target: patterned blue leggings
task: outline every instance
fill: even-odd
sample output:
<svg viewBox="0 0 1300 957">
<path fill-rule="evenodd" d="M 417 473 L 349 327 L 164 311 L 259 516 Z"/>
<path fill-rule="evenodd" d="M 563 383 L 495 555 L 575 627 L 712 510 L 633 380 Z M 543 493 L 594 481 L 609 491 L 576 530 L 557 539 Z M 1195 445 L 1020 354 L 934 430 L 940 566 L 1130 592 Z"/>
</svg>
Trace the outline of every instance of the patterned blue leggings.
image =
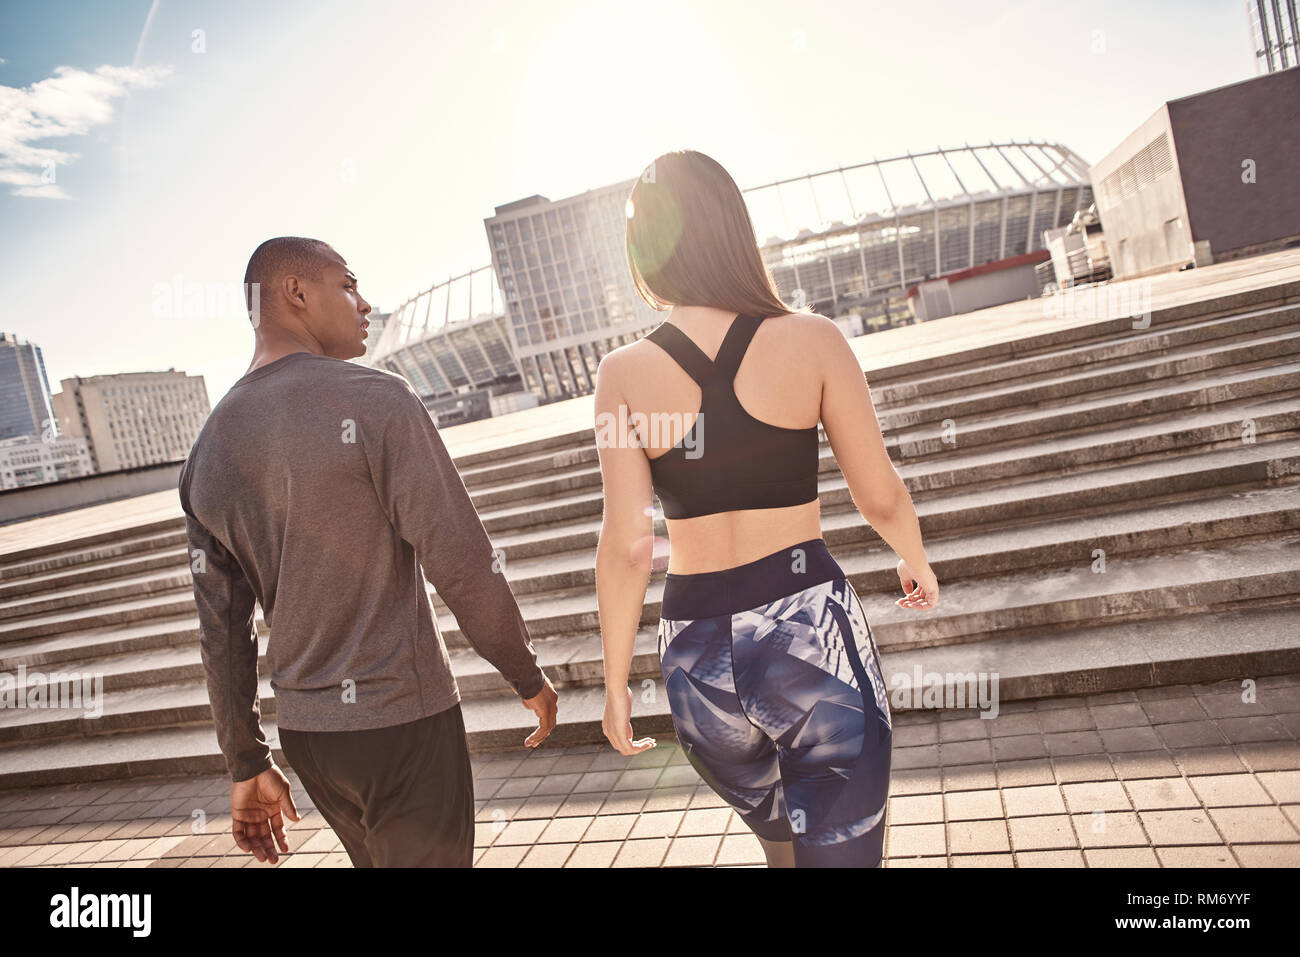
<svg viewBox="0 0 1300 957">
<path fill-rule="evenodd" d="M 892 723 L 878 651 L 857 595 L 821 539 L 814 539 L 729 570 L 666 577 L 659 629 L 659 657 L 677 736 L 692 765 L 758 836 L 771 842 L 793 842 L 797 867 L 878 867 L 881 863 L 892 744 Z"/>
</svg>

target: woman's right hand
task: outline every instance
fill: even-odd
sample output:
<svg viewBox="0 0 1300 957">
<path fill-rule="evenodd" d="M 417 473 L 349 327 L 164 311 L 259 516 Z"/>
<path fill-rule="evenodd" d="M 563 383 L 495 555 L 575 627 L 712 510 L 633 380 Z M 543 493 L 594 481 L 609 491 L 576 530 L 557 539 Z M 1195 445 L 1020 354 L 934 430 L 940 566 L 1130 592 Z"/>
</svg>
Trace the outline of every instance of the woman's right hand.
<svg viewBox="0 0 1300 957">
<path fill-rule="evenodd" d="M 602 725 L 604 734 L 609 742 L 619 753 L 630 756 L 656 746 L 656 739 L 649 737 L 634 740 L 630 718 L 632 703 L 632 691 L 625 681 L 622 685 L 612 686 L 606 683 L 606 704 Z"/>
<path fill-rule="evenodd" d="M 901 585 L 905 594 L 904 598 L 896 600 L 896 604 L 900 607 L 919 610 L 931 610 L 937 606 L 939 591 L 937 578 L 928 564 L 917 570 L 913 570 L 905 560 L 900 559 L 897 568 Z"/>
</svg>

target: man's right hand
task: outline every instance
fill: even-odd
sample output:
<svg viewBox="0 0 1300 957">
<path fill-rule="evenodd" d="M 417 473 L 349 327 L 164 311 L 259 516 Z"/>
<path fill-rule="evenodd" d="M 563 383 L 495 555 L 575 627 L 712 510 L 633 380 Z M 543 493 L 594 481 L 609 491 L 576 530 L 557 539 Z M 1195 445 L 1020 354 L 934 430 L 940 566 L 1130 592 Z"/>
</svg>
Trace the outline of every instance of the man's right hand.
<svg viewBox="0 0 1300 957">
<path fill-rule="evenodd" d="M 539 724 L 538 729 L 525 740 L 525 747 L 534 748 L 540 745 L 555 727 L 558 702 L 558 694 L 547 676 L 543 673 L 544 685 L 540 692 L 531 698 L 521 699 L 523 707 L 534 712 L 538 716 Z"/>
<path fill-rule="evenodd" d="M 283 818 L 287 817 L 293 823 L 301 820 L 292 797 L 290 783 L 281 770 L 273 762 L 270 767 L 253 778 L 233 783 L 231 790 L 232 835 L 237 846 L 242 850 L 250 852 L 260 861 L 278 863 L 277 842 L 280 852 L 288 853 L 289 848 L 284 833 Z"/>
</svg>

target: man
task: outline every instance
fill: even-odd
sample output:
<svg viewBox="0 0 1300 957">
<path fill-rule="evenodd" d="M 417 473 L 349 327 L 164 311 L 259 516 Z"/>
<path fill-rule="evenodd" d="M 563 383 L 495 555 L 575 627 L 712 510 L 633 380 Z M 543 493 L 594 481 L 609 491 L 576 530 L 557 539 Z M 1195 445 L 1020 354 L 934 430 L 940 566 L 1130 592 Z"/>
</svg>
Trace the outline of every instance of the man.
<svg viewBox="0 0 1300 957">
<path fill-rule="evenodd" d="M 204 667 L 217 736 L 231 776 L 232 831 L 238 847 L 274 864 L 287 849 L 281 813 L 299 821 L 286 777 L 274 763 L 259 722 L 255 599 L 271 629 L 267 650 L 281 748 L 356 866 L 471 866 L 473 842 L 473 782 L 457 685 L 419 568 L 448 605 L 474 649 L 500 671 L 540 723 L 524 744 L 536 748 L 556 725 L 557 694 L 540 668 L 517 604 L 479 517 L 426 408 L 404 377 L 344 361 L 364 354 L 368 311 L 348 263 L 323 241 L 284 236 L 266 241 L 251 255 L 245 279 L 257 344 L 250 368 L 213 409 L 180 474 L 179 493 L 186 520 Z"/>
</svg>

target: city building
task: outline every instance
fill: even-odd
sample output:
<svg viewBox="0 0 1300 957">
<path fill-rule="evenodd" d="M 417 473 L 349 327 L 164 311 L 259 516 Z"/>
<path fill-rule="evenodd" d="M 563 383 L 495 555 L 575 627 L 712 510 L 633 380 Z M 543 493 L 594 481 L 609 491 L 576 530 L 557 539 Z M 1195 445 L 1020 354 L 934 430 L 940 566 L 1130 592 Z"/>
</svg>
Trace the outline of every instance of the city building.
<svg viewBox="0 0 1300 957">
<path fill-rule="evenodd" d="M 0 441 L 0 489 L 13 489 L 90 475 L 94 472 L 86 440 L 76 436 L 55 436 L 49 439 L 39 436 L 24 436 Z"/>
<path fill-rule="evenodd" d="M 0 440 L 29 436 L 52 438 L 57 432 L 50 397 L 50 390 L 40 347 L 20 340 L 12 334 L 0 332 Z"/>
<path fill-rule="evenodd" d="M 512 347 L 527 389 L 547 401 L 592 392 L 599 360 L 612 349 L 634 341 L 663 321 L 663 315 L 643 302 L 632 283 L 625 252 L 626 204 L 635 180 L 629 180 L 556 201 L 536 195 L 495 208 L 495 215 L 485 220 L 493 267 L 503 293 Z"/>
<path fill-rule="evenodd" d="M 1293 68 L 1300 64 L 1300 15 L 1297 11 L 1297 0 L 1246 0 L 1246 11 L 1250 26 L 1257 73 L 1262 74 Z"/>
<path fill-rule="evenodd" d="M 1300 191 L 1296 187 L 1297 158 L 1300 154 L 1300 69 L 1290 68 L 1167 102 L 1090 170 L 1114 276 L 1124 278 L 1253 255 L 1300 244 Z"/>
<path fill-rule="evenodd" d="M 63 390 L 52 398 L 61 433 L 85 438 L 94 472 L 102 473 L 163 462 L 184 461 L 210 410 L 206 387 L 202 376 L 193 376 L 170 369 L 166 371 L 127 373 L 63 379 Z"/>
<path fill-rule="evenodd" d="M 464 274 L 439 281 L 394 309 L 388 316 L 381 332 L 369 346 L 363 364 L 381 367 L 406 377 L 440 425 L 451 425 L 538 404 L 536 395 L 525 390 L 491 267 L 483 265 Z"/>
</svg>

